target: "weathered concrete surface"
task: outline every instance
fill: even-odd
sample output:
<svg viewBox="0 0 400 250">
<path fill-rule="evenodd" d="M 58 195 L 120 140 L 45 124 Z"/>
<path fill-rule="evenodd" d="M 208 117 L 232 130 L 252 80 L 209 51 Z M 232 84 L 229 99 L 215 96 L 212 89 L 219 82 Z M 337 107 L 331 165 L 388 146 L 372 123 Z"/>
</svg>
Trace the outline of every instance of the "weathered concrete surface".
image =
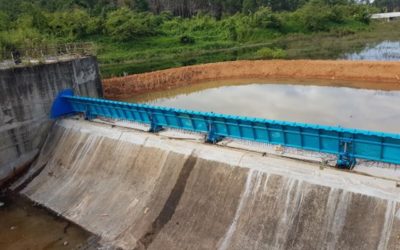
<svg viewBox="0 0 400 250">
<path fill-rule="evenodd" d="M 52 123 L 48 118 L 50 109 L 54 98 L 60 91 L 66 88 L 72 88 L 79 94 L 87 96 L 98 97 L 102 96 L 102 88 L 96 58 L 92 57 L 87 57 L 73 60 L 32 66 L 33 67 L 19 67 L 0 70 L 0 184 L 9 177 L 11 173 L 16 171 L 31 161 L 38 151 L 45 139 Z"/>
<path fill-rule="evenodd" d="M 128 249 L 400 249 L 400 193 L 394 182 L 330 169 L 322 169 L 308 163 L 277 158 L 264 157 L 260 154 L 180 140 L 173 140 L 127 129 L 74 120 L 62 120 L 54 127 L 37 161 L 26 177 L 13 187 L 23 183 L 21 193 L 55 211 L 68 219 L 101 236 L 103 244 Z M 35 177 L 31 182 L 27 181 L 29 176 Z"/>
<path fill-rule="evenodd" d="M 176 68 L 146 73 L 108 79 L 103 81 L 105 98 L 122 99 L 133 97 L 135 94 L 153 92 L 156 90 L 162 90 L 182 87 L 201 82 L 223 80 L 248 79 L 252 79 L 256 78 L 267 82 L 279 79 L 290 79 L 294 84 L 293 80 L 304 81 L 314 81 L 317 85 L 340 86 L 388 90 L 400 90 L 400 62 L 383 62 L 353 61 L 289 60 L 270 60 L 266 61 L 245 61 L 223 62 L 198 65 Z"/>
</svg>

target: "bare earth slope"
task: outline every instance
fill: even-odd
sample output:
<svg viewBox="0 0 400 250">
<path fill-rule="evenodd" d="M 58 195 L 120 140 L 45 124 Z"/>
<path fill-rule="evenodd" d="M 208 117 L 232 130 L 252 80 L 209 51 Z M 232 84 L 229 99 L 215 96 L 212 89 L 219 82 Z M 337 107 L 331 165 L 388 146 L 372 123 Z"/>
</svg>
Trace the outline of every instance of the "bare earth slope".
<svg viewBox="0 0 400 250">
<path fill-rule="evenodd" d="M 38 175 L 22 189 L 21 193 L 64 216 L 68 219 L 101 236 L 103 244 L 128 249 L 400 249 L 400 198 L 399 191 L 394 182 L 328 169 L 322 170 L 308 163 L 286 159 L 265 157 L 259 154 L 218 147 L 189 141 L 167 139 L 146 133 L 82 121 L 64 120 L 57 123 L 45 145 L 31 173 L 40 170 Z"/>
<path fill-rule="evenodd" d="M 276 79 L 289 79 L 302 81 L 307 80 L 318 80 L 320 84 L 339 86 L 357 87 L 388 90 L 393 89 L 400 90 L 400 62 L 380 62 L 358 61 L 339 61 L 303 60 L 269 60 L 267 61 L 240 61 L 215 63 L 183 67 L 164 70 L 103 80 L 104 96 L 107 98 L 120 99 L 129 98 L 138 93 L 145 93 L 157 90 L 176 88 L 206 81 L 243 79 L 254 78 L 261 79 L 266 81 Z"/>
</svg>

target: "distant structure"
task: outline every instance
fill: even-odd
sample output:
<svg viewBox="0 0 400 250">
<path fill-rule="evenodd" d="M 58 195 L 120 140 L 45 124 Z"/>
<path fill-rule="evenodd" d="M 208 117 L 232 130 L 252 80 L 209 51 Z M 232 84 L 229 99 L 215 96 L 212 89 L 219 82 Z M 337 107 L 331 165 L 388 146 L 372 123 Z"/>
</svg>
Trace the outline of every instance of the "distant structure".
<svg viewBox="0 0 400 250">
<path fill-rule="evenodd" d="M 390 21 L 396 19 L 400 19 L 400 12 L 391 12 L 389 13 L 381 13 L 373 14 L 371 17 L 371 19 L 387 19 L 385 20 Z"/>
</svg>

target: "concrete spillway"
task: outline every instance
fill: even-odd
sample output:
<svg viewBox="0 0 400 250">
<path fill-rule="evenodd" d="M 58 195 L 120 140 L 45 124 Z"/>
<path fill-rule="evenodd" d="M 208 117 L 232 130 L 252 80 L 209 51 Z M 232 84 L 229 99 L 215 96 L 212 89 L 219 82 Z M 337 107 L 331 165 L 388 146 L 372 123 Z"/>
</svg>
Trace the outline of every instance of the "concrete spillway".
<svg viewBox="0 0 400 250">
<path fill-rule="evenodd" d="M 74 120 L 62 120 L 55 125 L 44 146 L 38 159 L 25 178 L 13 186 L 20 185 L 21 193 L 92 232 L 101 236 L 101 244 L 128 249 L 400 249 L 400 193 L 394 182 L 330 169 L 321 169 L 309 163 L 267 156 L 255 153 L 207 145 L 191 141 L 169 139 L 128 129 Z"/>
</svg>

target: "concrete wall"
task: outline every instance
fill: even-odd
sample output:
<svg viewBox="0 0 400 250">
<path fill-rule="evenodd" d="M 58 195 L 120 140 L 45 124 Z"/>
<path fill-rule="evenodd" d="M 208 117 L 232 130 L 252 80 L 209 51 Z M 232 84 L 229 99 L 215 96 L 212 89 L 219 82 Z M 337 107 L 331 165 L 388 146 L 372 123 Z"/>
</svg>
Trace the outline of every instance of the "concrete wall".
<svg viewBox="0 0 400 250">
<path fill-rule="evenodd" d="M 322 169 L 304 162 L 272 157 L 264 157 L 260 154 L 235 150 L 188 141 L 168 139 L 145 133 L 82 121 L 64 120 L 57 123 L 42 150 L 40 157 L 27 176 L 14 186 L 23 183 L 21 193 L 101 237 L 101 244 L 126 249 L 332 249 L 400 249 L 400 198 L 399 191 L 394 182 L 332 169 Z M 30 183 L 30 176 L 34 177 Z"/>
<path fill-rule="evenodd" d="M 0 185 L 4 179 L 10 176 L 10 172 L 16 171 L 32 160 L 46 137 L 52 123 L 49 119 L 49 113 L 54 97 L 62 90 L 66 88 L 73 88 L 78 94 L 95 97 L 102 96 L 102 90 L 100 77 L 96 58 L 91 57 L 72 60 L 45 64 L 28 67 L 18 67 L 0 70 Z"/>
</svg>

